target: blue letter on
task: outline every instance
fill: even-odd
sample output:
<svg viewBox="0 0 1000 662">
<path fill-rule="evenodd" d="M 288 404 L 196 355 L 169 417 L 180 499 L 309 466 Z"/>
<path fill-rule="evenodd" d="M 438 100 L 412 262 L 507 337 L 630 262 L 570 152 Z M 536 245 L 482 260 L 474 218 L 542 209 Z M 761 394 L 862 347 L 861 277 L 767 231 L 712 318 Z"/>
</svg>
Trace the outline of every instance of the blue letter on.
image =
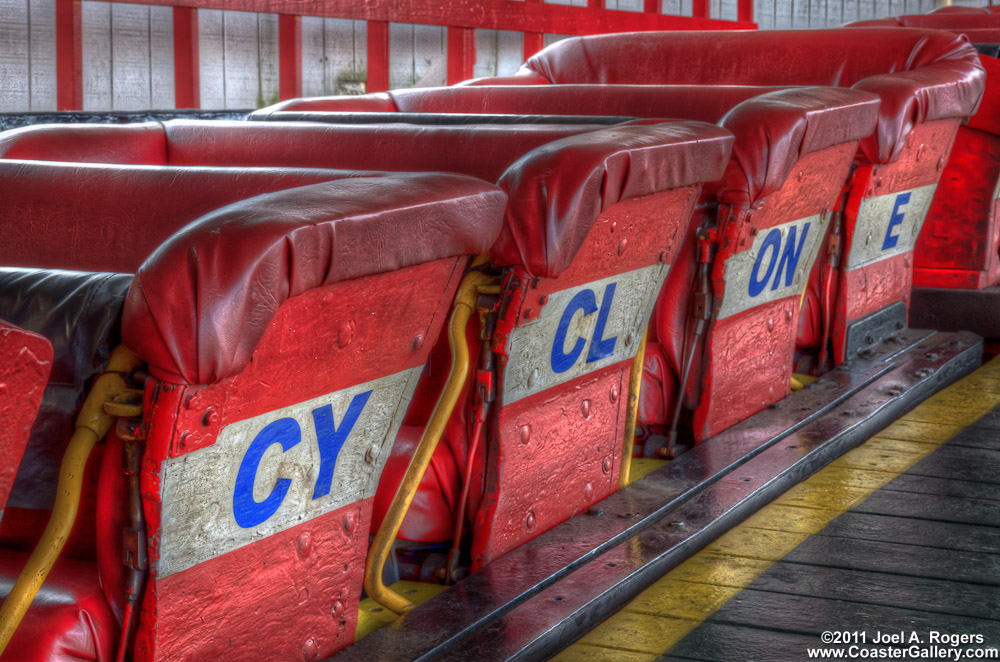
<svg viewBox="0 0 1000 662">
<path fill-rule="evenodd" d="M 236 480 L 233 501 L 234 514 L 237 524 L 243 528 L 254 527 L 270 518 L 280 506 L 291 484 L 291 480 L 287 478 L 278 479 L 268 497 L 262 502 L 255 501 L 253 494 L 254 484 L 260 461 L 267 449 L 276 444 L 280 444 L 285 453 L 301 441 L 301 432 L 298 422 L 292 418 L 283 418 L 269 424 L 257 434 L 245 454 L 240 466 Z"/>
<path fill-rule="evenodd" d="M 785 286 L 791 286 L 793 282 L 795 270 L 803 248 L 811 224 L 808 221 L 803 227 L 803 233 L 796 249 L 795 244 L 797 230 L 797 226 L 791 226 L 789 230 L 787 241 L 785 248 L 778 263 L 777 272 L 773 283 L 771 287 L 772 291 L 777 289 L 781 280 L 782 271 L 784 270 L 785 274 Z"/>
<path fill-rule="evenodd" d="M 780 249 L 781 237 L 781 233 L 779 229 L 773 227 L 762 244 L 758 256 L 752 269 L 751 275 L 748 286 L 749 295 L 752 297 L 758 296 L 765 288 L 772 275 Z M 759 269 L 765 256 L 770 250 L 770 259 L 765 276 L 761 279 L 758 279 Z"/>
<path fill-rule="evenodd" d="M 578 337 L 573 347 L 568 354 L 564 352 L 568 328 L 576 311 L 582 309 L 584 316 L 591 314 L 597 310 L 596 298 L 592 290 L 584 289 L 577 293 L 571 300 L 564 311 L 557 328 L 551 353 L 551 367 L 556 374 L 564 372 L 574 365 L 583 351 L 585 343 L 583 338 Z"/>
<path fill-rule="evenodd" d="M 883 251 L 893 248 L 897 245 L 898 240 L 898 236 L 893 235 L 893 229 L 897 226 L 901 224 L 906 214 L 899 209 L 910 201 L 911 192 L 906 192 L 898 195 L 895 202 L 893 211 L 891 215 L 882 248 Z"/>
<path fill-rule="evenodd" d="M 371 390 L 354 396 L 338 428 L 333 418 L 332 405 L 327 405 L 316 409 L 312 412 L 320 453 L 320 468 L 314 490 L 313 499 L 328 495 L 330 491 L 337 458 L 344 443 L 354 426 L 361 412 L 372 394 Z"/>
<path fill-rule="evenodd" d="M 612 355 L 617 340 L 617 336 L 605 339 L 604 333 L 616 288 L 616 283 L 610 283 L 606 287 L 602 300 L 601 307 L 587 357 L 587 363 L 594 362 Z"/>
</svg>

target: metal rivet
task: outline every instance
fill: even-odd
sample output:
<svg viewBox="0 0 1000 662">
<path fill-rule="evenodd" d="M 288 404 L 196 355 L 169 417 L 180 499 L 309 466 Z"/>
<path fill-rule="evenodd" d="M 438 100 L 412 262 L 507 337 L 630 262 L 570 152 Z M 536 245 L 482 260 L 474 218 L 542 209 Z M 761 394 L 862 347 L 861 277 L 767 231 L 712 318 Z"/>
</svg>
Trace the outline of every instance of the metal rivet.
<svg viewBox="0 0 1000 662">
<path fill-rule="evenodd" d="M 523 445 L 529 443 L 531 430 L 530 425 L 523 425 L 520 429 L 520 440 Z"/>
<path fill-rule="evenodd" d="M 304 642 L 302 652 L 303 660 L 309 661 L 314 660 L 319 658 L 319 649 L 316 641 L 312 636 Z"/>
<path fill-rule="evenodd" d="M 798 182 L 802 182 L 804 179 L 804 171 L 800 170 L 797 175 Z"/>
<path fill-rule="evenodd" d="M 525 522 L 527 530 L 534 530 L 536 523 L 535 515 L 533 511 L 529 511 L 526 518 Z"/>
<path fill-rule="evenodd" d="M 353 514 L 348 514 L 344 516 L 343 523 L 343 528 L 346 533 L 351 534 L 355 526 L 355 519 Z"/>
<path fill-rule="evenodd" d="M 593 497 L 593 491 L 594 493 L 593 487 L 591 483 L 586 483 L 584 490 L 584 496 L 586 501 L 590 501 Z"/>
<path fill-rule="evenodd" d="M 626 337 L 625 342 L 627 346 L 631 346 L 633 344 L 634 338 L 633 334 L 629 333 Z"/>
<path fill-rule="evenodd" d="M 338 330 L 338 337 L 337 341 L 340 348 L 346 347 L 353 339 L 354 326 L 353 321 L 347 320 L 342 322 Z"/>
<path fill-rule="evenodd" d="M 615 221 L 613 221 L 610 226 L 611 231 L 613 232 L 616 230 L 617 226 L 617 222 Z"/>
<path fill-rule="evenodd" d="M 667 253 L 664 251 L 659 254 L 658 259 L 658 263 L 662 264 L 666 262 L 667 258 Z"/>
<path fill-rule="evenodd" d="M 903 261 L 904 263 L 904 267 L 909 268 L 910 266 L 910 258 L 907 254 L 907 256 L 905 256 Z"/>
<path fill-rule="evenodd" d="M 369 464 L 373 464 L 377 458 L 379 454 L 379 446 L 376 444 L 372 444 L 367 450 L 365 456 L 365 461 Z"/>
<path fill-rule="evenodd" d="M 769 332 L 773 331 L 774 326 L 774 322 L 773 318 L 768 318 L 766 325 L 767 331 Z"/>
<path fill-rule="evenodd" d="M 610 456 L 606 456 L 602 463 L 602 471 L 606 474 L 610 474 L 612 467 L 612 461 Z"/>
<path fill-rule="evenodd" d="M 619 394 L 617 385 L 613 385 L 610 390 L 609 394 L 609 398 L 611 403 L 616 403 L 618 399 Z"/>
<path fill-rule="evenodd" d="M 297 552 L 299 557 L 305 559 L 310 553 L 312 548 L 311 533 L 310 531 L 304 531 L 299 536 L 297 540 Z"/>
<path fill-rule="evenodd" d="M 528 384 L 529 388 L 533 388 L 535 385 L 539 376 L 539 371 L 536 367 L 528 377 Z"/>
<path fill-rule="evenodd" d="M 945 164 L 945 160 L 943 156 L 941 156 L 938 161 L 936 167 L 939 172 L 942 171 Z"/>
<path fill-rule="evenodd" d="M 417 334 L 413 340 L 412 347 L 413 351 L 417 351 L 422 347 L 424 340 L 423 334 Z"/>
<path fill-rule="evenodd" d="M 786 309 L 785 316 L 786 321 L 791 321 L 792 317 L 793 317 L 793 313 L 791 309 Z"/>
<path fill-rule="evenodd" d="M 346 610 L 344 605 L 342 601 L 338 600 L 333 604 L 331 612 L 332 617 L 336 620 L 341 620 L 344 615 Z"/>
<path fill-rule="evenodd" d="M 544 305 L 547 303 L 548 299 L 548 295 L 542 294 L 539 298 L 539 305 Z"/>
<path fill-rule="evenodd" d="M 304 604 L 308 601 L 309 597 L 309 592 L 308 588 L 304 588 L 299 591 L 298 596 L 298 601 L 300 605 Z"/>
<path fill-rule="evenodd" d="M 181 435 L 179 443 L 180 443 L 181 448 L 186 448 L 187 446 L 187 435 L 186 433 Z"/>
<path fill-rule="evenodd" d="M 581 405 L 581 413 L 585 419 L 589 419 L 591 412 L 591 404 L 589 399 L 584 399 Z"/>
<path fill-rule="evenodd" d="M 618 248 L 618 255 L 621 256 L 625 251 L 627 247 L 628 239 L 623 237 L 620 242 Z"/>
<path fill-rule="evenodd" d="M 205 412 L 202 419 L 202 424 L 205 426 L 213 426 L 217 423 L 219 419 L 219 415 L 216 409 L 212 407 L 208 407 Z"/>
</svg>

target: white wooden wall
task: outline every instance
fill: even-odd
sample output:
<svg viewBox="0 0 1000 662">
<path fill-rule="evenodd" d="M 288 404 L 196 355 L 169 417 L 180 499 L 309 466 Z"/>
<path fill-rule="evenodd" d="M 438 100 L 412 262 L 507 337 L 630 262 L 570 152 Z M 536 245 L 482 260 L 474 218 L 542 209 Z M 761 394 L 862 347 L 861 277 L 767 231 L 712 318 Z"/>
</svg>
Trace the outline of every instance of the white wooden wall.
<svg viewBox="0 0 1000 662">
<path fill-rule="evenodd" d="M 275 103 L 278 99 L 278 18 L 276 14 L 261 14 L 231 11 L 198 10 L 199 66 L 201 108 L 207 109 L 247 109 Z"/>
<path fill-rule="evenodd" d="M 0 110 L 11 112 L 47 111 L 56 109 L 55 0 L 0 0 Z"/>
<path fill-rule="evenodd" d="M 172 8 L 82 0 L 83 105 L 85 110 L 130 110 L 174 108 Z M 200 100 L 205 109 L 245 109 L 273 103 L 278 95 L 278 15 L 227 11 L 199 10 Z M 0 0 L 0 112 L 53 111 L 56 107 L 55 0 Z M 364 92 L 367 69 L 366 26 L 365 21 L 302 17 L 302 58 L 303 94 L 320 95 Z M 761 29 L 826 28 L 859 19 L 929 11 L 943 0 L 755 0 L 755 18 Z M 389 30 L 391 87 L 444 85 L 447 73 L 446 28 L 392 22 Z M 516 71 L 523 58 L 523 35 L 517 31 L 477 30 L 475 76 L 508 75 Z M 708 0 L 713 18 L 736 20 L 737 0 Z M 692 0 L 660 0 L 665 14 L 692 15 Z M 642 0 L 606 0 L 607 8 L 641 12 Z M 956 4 L 984 6 L 989 0 L 952 0 Z M 585 6 L 587 0 L 545 0 L 556 3 Z M 564 35 L 546 35 L 545 44 L 557 42 Z"/>
<path fill-rule="evenodd" d="M 83 110 L 103 111 L 110 110 L 142 110 L 174 107 L 172 8 L 166 7 L 99 2 L 84 0 L 82 8 Z"/>
</svg>

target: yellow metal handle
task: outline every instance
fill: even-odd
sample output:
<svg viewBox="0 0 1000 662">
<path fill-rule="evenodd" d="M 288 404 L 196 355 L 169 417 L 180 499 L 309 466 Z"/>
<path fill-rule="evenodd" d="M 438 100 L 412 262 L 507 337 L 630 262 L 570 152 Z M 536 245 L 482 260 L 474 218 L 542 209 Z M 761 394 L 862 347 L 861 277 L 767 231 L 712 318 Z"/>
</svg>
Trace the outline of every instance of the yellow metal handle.
<svg viewBox="0 0 1000 662">
<path fill-rule="evenodd" d="M 96 443 L 106 435 L 113 422 L 113 417 L 104 411 L 104 405 L 120 394 L 129 390 L 123 376 L 141 365 L 141 360 L 124 346 L 119 346 L 113 352 L 105 372 L 98 377 L 86 398 L 77 419 L 74 433 L 65 453 L 60 470 L 55 504 L 47 526 L 39 542 L 0 609 L 0 656 L 2 654 L 62 550 L 74 524 L 79 505 L 84 471 L 89 456 Z"/>
<path fill-rule="evenodd" d="M 648 325 L 642 338 L 630 371 L 626 423 L 619 474 L 619 490 L 629 485 L 631 460 L 634 446 L 635 430 L 644 362 L 644 356 L 648 334 Z"/>
<path fill-rule="evenodd" d="M 380 528 L 376 534 L 366 561 L 364 587 L 369 597 L 393 612 L 401 615 L 415 606 L 408 600 L 383 584 L 382 571 L 405 516 L 460 395 L 469 371 L 469 351 L 466 338 L 466 329 L 469 318 L 476 312 L 477 289 L 491 282 L 494 278 L 474 271 L 466 274 L 460 286 L 449 322 L 449 342 L 452 360 L 449 377 Z"/>
</svg>

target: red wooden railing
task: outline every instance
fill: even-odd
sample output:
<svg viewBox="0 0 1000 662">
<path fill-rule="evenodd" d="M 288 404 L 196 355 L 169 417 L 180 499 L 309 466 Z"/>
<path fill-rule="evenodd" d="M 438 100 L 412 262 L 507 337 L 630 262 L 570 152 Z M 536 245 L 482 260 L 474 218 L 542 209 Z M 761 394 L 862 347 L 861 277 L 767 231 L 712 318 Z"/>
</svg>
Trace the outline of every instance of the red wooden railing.
<svg viewBox="0 0 1000 662">
<path fill-rule="evenodd" d="M 524 54 L 526 58 L 542 48 L 545 33 L 580 35 L 627 31 L 753 29 L 753 0 L 738 0 L 738 21 L 710 20 L 708 0 L 694 0 L 694 17 L 659 14 L 660 0 L 644 0 L 644 13 L 603 9 L 603 0 L 588 0 L 587 8 L 550 4 L 536 0 L 330 0 L 126 0 L 131 3 L 174 6 L 174 64 L 177 107 L 199 107 L 198 42 L 197 9 L 232 10 L 279 14 L 279 96 L 286 98 L 302 95 L 301 16 L 332 17 L 367 21 L 367 92 L 388 90 L 389 78 L 389 21 L 447 26 L 447 79 L 449 84 L 472 77 L 475 54 L 475 28 L 524 31 Z M 57 101 L 59 110 L 82 110 L 81 0 L 56 0 L 57 62 Z"/>
</svg>

